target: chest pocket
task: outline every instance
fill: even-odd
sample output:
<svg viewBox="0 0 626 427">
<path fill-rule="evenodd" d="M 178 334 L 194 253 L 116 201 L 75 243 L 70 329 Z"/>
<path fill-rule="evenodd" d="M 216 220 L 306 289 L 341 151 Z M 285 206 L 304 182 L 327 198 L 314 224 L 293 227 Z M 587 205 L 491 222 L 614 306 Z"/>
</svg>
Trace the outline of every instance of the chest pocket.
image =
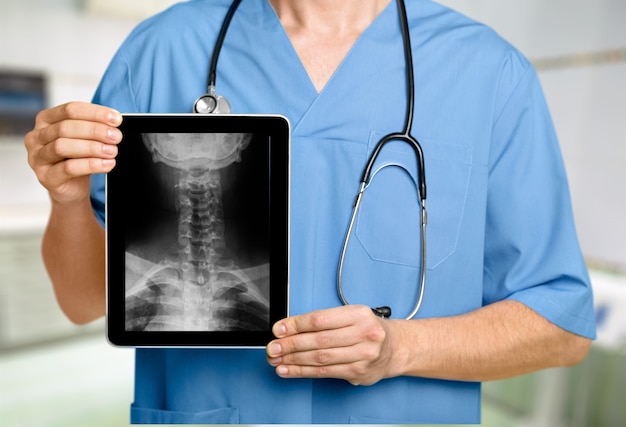
<svg viewBox="0 0 626 427">
<path fill-rule="evenodd" d="M 420 268 L 420 218 L 421 210 L 417 189 L 418 179 L 416 158 L 413 149 L 406 142 L 392 141 L 383 148 L 373 168 L 373 176 L 363 196 L 362 203 L 355 227 L 355 234 L 366 252 L 373 260 Z M 468 191 L 468 186 L 472 163 L 471 147 L 449 144 L 438 141 L 425 139 L 420 141 L 424 150 L 427 192 L 426 206 L 428 214 L 426 260 L 427 269 L 434 269 L 455 251 L 457 243 Z M 368 149 L 370 154 L 383 134 L 372 133 Z"/>
</svg>

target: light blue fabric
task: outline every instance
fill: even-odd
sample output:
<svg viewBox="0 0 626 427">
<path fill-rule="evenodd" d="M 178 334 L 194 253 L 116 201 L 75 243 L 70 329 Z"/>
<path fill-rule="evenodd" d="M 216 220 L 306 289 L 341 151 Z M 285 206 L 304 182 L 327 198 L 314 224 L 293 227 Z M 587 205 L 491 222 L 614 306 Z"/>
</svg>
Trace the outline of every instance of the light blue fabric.
<svg viewBox="0 0 626 427">
<path fill-rule="evenodd" d="M 535 72 L 523 56 L 486 27 L 428 0 L 407 1 L 416 79 L 414 135 L 424 148 L 428 191 L 428 275 L 424 303 L 418 317 L 447 316 L 464 313 L 505 298 L 519 300 L 558 325 L 577 334 L 594 337 L 595 331 L 589 282 L 575 234 L 565 174 L 556 138 Z M 278 113 L 287 116 L 292 124 L 291 257 L 291 313 L 296 314 L 341 304 L 334 289 L 337 262 L 363 166 L 379 137 L 402 128 L 405 115 L 405 67 L 396 6 L 393 1 L 362 35 L 320 95 L 316 92 L 267 0 L 245 0 L 236 12 L 219 60 L 217 86 L 237 113 Z M 415 378 L 394 378 L 369 387 L 354 387 L 340 380 L 284 380 L 275 375 L 262 350 L 137 349 L 136 356 L 136 390 L 130 418 L 137 423 L 478 423 L 480 419 L 480 384 Z M 118 50 L 93 100 L 125 112 L 190 112 L 195 99 L 206 92 L 208 66 L 215 38 L 230 0 L 185 2 L 141 24 Z M 419 260 L 418 204 L 415 187 L 415 161 L 409 147 L 395 142 L 382 152 L 378 165 L 393 165 L 380 170 L 365 197 L 347 259 L 344 277 L 345 292 L 350 302 L 391 306 L 399 317 L 411 310 L 416 292 Z M 92 194 L 98 214 L 102 219 L 103 178 L 94 176 Z"/>
</svg>

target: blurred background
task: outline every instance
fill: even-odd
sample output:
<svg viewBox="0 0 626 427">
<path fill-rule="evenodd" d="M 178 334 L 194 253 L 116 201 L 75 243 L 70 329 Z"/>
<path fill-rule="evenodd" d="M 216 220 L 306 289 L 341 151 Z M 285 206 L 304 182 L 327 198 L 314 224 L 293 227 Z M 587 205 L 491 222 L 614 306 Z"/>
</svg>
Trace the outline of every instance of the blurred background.
<svg viewBox="0 0 626 427">
<path fill-rule="evenodd" d="M 129 404 L 132 400 L 133 350 L 112 348 L 105 342 L 103 321 L 80 327 L 70 324 L 59 311 L 40 257 L 40 242 L 49 207 L 48 200 L 27 165 L 23 136 L 32 126 L 35 113 L 42 108 L 72 100 L 89 101 L 101 76 L 115 50 L 138 21 L 171 5 L 173 0 L 0 0 L 0 425 L 5 427 L 28 426 L 120 426 L 128 424 Z M 626 228 L 624 224 L 626 201 L 626 4 L 624 0 L 445 0 L 441 2 L 493 27 L 532 60 L 538 70 L 561 142 L 568 172 L 580 241 L 590 268 L 594 289 L 599 335 L 588 358 L 576 368 L 548 370 L 510 380 L 484 383 L 483 425 L 497 427 L 626 426 Z"/>
</svg>

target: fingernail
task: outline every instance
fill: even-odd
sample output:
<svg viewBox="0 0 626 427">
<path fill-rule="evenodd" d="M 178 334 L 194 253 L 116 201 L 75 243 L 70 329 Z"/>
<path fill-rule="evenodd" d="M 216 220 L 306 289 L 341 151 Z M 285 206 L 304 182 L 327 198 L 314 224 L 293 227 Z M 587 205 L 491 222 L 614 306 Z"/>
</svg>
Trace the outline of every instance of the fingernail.
<svg viewBox="0 0 626 427">
<path fill-rule="evenodd" d="M 107 114 L 107 118 L 108 122 L 112 125 L 117 125 L 122 122 L 122 118 L 121 113 L 115 110 L 114 109 Z"/>
<path fill-rule="evenodd" d="M 120 131 L 116 129 L 108 129 L 107 132 L 107 136 L 110 141 L 114 142 L 118 142 L 121 140 L 122 136 Z"/>
<path fill-rule="evenodd" d="M 282 351 L 282 346 L 278 343 L 271 343 L 268 348 L 268 355 L 271 357 L 278 357 Z"/>
<path fill-rule="evenodd" d="M 103 148 L 102 149 L 104 154 L 111 155 L 112 155 L 116 154 L 117 150 L 117 147 L 109 144 L 103 144 Z"/>
<path fill-rule="evenodd" d="M 288 374 L 288 368 L 285 366 L 280 366 L 276 368 L 276 371 L 278 375 L 283 376 Z"/>
<path fill-rule="evenodd" d="M 102 166 L 106 169 L 108 169 L 114 166 L 115 164 L 115 160 L 111 159 L 103 159 L 102 162 Z"/>
<path fill-rule="evenodd" d="M 282 357 L 276 357 L 274 358 L 269 358 L 269 364 L 275 367 L 279 366 L 282 362 Z"/>
<path fill-rule="evenodd" d="M 273 329 L 273 331 L 275 336 L 277 337 L 281 337 L 285 335 L 287 331 L 285 325 L 281 323 L 276 323 Z"/>
</svg>

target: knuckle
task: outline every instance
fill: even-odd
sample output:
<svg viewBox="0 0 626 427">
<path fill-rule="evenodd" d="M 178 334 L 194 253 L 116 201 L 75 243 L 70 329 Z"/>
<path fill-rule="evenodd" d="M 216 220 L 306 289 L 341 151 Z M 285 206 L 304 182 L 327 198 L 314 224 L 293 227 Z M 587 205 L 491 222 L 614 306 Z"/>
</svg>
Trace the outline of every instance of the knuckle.
<svg viewBox="0 0 626 427">
<path fill-rule="evenodd" d="M 41 184 L 45 186 L 46 181 L 47 177 L 47 171 L 45 171 L 42 169 L 38 169 L 34 170 L 36 178 Z"/>
<path fill-rule="evenodd" d="M 72 131 L 72 126 L 71 122 L 67 121 L 61 121 L 55 125 L 57 138 L 66 136 L 71 135 Z"/>
<path fill-rule="evenodd" d="M 327 378 L 329 375 L 329 370 L 324 366 L 318 366 L 320 367 L 316 367 L 313 371 L 315 377 L 320 378 Z"/>
<path fill-rule="evenodd" d="M 314 355 L 314 359 L 317 364 L 323 365 L 328 364 L 331 360 L 331 354 L 327 351 L 317 351 Z"/>
<path fill-rule="evenodd" d="M 94 157 L 97 158 L 101 156 L 102 154 L 102 148 L 100 143 L 96 143 L 90 142 L 86 147 L 86 151 L 90 157 Z"/>
<path fill-rule="evenodd" d="M 355 379 L 359 379 L 362 384 L 362 379 L 367 375 L 368 371 L 366 365 L 358 363 L 358 364 L 353 365 L 352 369 L 352 373 L 351 377 Z"/>
<path fill-rule="evenodd" d="M 384 328 L 379 324 L 374 327 L 370 328 L 369 327 L 366 331 L 365 337 L 367 341 L 374 342 L 378 343 L 384 341 L 386 334 Z"/>
<path fill-rule="evenodd" d="M 78 173 L 78 169 L 77 162 L 69 161 L 64 161 L 62 164 L 63 173 L 68 176 L 73 177 L 77 175 Z"/>
<path fill-rule="evenodd" d="M 323 333 L 317 334 L 316 341 L 318 348 L 324 348 L 322 349 L 330 348 L 331 346 L 331 338 L 329 334 Z"/>
<path fill-rule="evenodd" d="M 375 372 L 373 372 L 370 365 L 366 363 L 356 363 L 351 365 L 346 380 L 350 382 L 353 385 L 360 385 L 367 386 L 372 385 L 380 381 L 381 377 Z"/>
<path fill-rule="evenodd" d="M 63 138 L 59 138 L 49 144 L 49 148 L 52 155 L 63 158 L 65 156 L 67 144 L 67 140 Z"/>
<path fill-rule="evenodd" d="M 378 346 L 371 345 L 369 346 L 365 346 L 367 347 L 363 350 L 362 355 L 363 360 L 372 361 L 372 360 L 376 360 L 380 355 L 380 350 Z"/>
<path fill-rule="evenodd" d="M 63 111 L 66 117 L 70 118 L 74 118 L 77 117 L 80 110 L 79 104 L 75 102 L 68 102 L 63 105 Z"/>
<path fill-rule="evenodd" d="M 41 110 L 36 114 L 35 119 L 35 128 L 38 128 L 43 126 L 46 122 L 46 117 L 44 117 L 48 114 L 46 110 Z"/>
<path fill-rule="evenodd" d="M 283 363 L 289 365 L 297 365 L 297 359 L 295 354 L 293 353 L 291 353 L 284 356 L 283 357 Z"/>
<path fill-rule="evenodd" d="M 95 125 L 91 125 L 90 128 L 90 134 L 92 139 L 95 140 L 103 140 L 106 136 L 106 132 L 103 128 L 103 127 Z"/>
<path fill-rule="evenodd" d="M 30 168 L 34 170 L 35 169 L 36 161 L 34 154 L 29 151 L 27 153 L 27 161 Z"/>
<path fill-rule="evenodd" d="M 24 145 L 26 149 L 30 152 L 33 147 L 35 146 L 37 139 L 35 135 L 35 132 L 36 131 L 32 130 L 25 134 L 24 141 Z"/>
<path fill-rule="evenodd" d="M 27 157 L 28 164 L 31 169 L 35 172 L 35 174 L 41 183 L 40 174 L 39 170 L 44 168 L 45 166 L 44 162 L 41 161 L 37 155 L 37 152 L 28 152 Z"/>
<path fill-rule="evenodd" d="M 325 329 L 327 322 L 328 322 L 327 317 L 323 312 L 319 312 L 317 313 L 313 313 L 311 319 L 311 323 L 314 329 L 316 330 L 320 330 Z"/>
</svg>

